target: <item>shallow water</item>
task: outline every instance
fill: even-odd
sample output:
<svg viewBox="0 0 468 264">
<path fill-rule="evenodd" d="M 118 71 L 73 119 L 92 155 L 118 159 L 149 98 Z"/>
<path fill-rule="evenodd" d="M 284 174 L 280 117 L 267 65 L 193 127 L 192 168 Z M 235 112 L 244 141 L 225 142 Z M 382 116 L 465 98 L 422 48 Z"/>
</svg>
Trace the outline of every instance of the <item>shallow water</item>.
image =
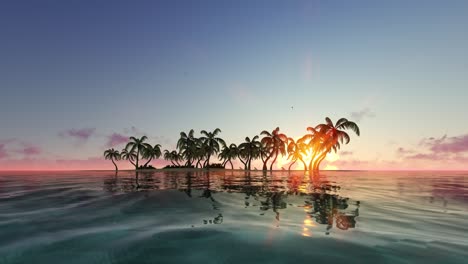
<svg viewBox="0 0 468 264">
<path fill-rule="evenodd" d="M 324 261 L 332 263 L 465 263 L 468 258 L 468 172 L 323 172 L 320 177 L 310 177 L 302 172 L 276 172 L 266 175 L 256 171 L 251 173 L 236 171 L 185 172 L 180 171 L 144 173 L 126 172 L 85 172 L 18 173 L 0 172 L 0 263 L 283 263 Z"/>
</svg>

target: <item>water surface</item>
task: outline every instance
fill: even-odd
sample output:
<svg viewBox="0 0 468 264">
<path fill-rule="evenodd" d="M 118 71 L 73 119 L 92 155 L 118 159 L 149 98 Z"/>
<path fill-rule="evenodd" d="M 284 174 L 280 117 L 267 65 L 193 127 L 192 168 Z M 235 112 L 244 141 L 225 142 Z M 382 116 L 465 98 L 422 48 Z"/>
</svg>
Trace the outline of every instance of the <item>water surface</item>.
<svg viewBox="0 0 468 264">
<path fill-rule="evenodd" d="M 464 172 L 323 172 L 320 177 L 311 177 L 301 172 L 276 172 L 272 173 L 233 171 L 194 171 L 120 172 L 84 171 L 80 172 L 0 172 L 0 263 L 284 263 L 325 261 L 329 263 L 464 263 L 468 257 L 468 174 Z"/>
</svg>

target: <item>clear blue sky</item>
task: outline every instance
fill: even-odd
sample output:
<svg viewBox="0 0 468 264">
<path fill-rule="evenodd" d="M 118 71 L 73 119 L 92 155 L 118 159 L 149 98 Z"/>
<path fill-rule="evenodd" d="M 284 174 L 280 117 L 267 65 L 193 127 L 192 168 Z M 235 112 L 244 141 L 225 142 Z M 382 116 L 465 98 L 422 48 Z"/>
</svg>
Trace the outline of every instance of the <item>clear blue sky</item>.
<svg viewBox="0 0 468 264">
<path fill-rule="evenodd" d="M 0 8 L 0 169 L 12 160 L 86 159 L 100 156 L 111 135 L 148 134 L 152 143 L 161 143 L 164 148 L 172 148 L 180 131 L 221 128 L 223 137 L 229 142 L 239 143 L 246 137 L 280 126 L 282 131 L 294 137 L 304 135 L 306 126 L 314 126 L 328 116 L 335 120 L 343 116 L 357 121 L 363 131 L 360 138 L 354 137 L 345 150 L 353 152 L 346 163 L 335 165 L 344 168 L 360 161 L 379 169 L 397 161 L 404 168 L 417 159 L 416 154 L 439 155 L 432 150 L 433 144 L 452 144 L 464 139 L 468 132 L 466 100 L 468 96 L 468 1 L 119 1 L 16 1 L 2 1 Z M 451 162 L 464 161 L 466 150 L 445 155 Z M 38 150 L 30 154 L 23 150 L 33 146 Z M 79 131 L 90 130 L 89 135 L 81 136 Z"/>
</svg>

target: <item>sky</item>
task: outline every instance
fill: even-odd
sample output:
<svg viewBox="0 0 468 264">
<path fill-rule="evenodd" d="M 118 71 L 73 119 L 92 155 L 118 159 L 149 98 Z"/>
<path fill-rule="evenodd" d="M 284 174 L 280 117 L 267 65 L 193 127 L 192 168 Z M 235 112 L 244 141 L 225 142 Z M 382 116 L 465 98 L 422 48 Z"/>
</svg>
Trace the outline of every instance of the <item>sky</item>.
<svg viewBox="0 0 468 264">
<path fill-rule="evenodd" d="M 356 122 L 361 130 L 360 138 L 350 131 L 351 142 L 329 158 L 321 168 L 377 170 L 464 170 L 468 161 L 468 107 L 466 103 L 468 96 L 468 1 L 273 1 L 180 1 L 118 1 L 4 0 L 0 9 L 0 170 L 113 169 L 113 164 L 102 159 L 102 152 L 109 147 L 121 149 L 129 136 L 148 135 L 149 143 L 162 145 L 163 149 L 173 149 L 181 131 L 222 129 L 221 136 L 229 143 L 241 143 L 246 136 L 253 137 L 263 131 L 280 127 L 280 131 L 295 139 L 304 135 L 307 127 L 323 123 L 328 115 L 334 122 L 342 117 Z M 118 162 L 122 168 L 130 168 L 129 162 Z M 162 166 L 165 161 L 155 161 L 155 166 Z M 276 165 L 280 167 L 288 162 L 284 160 Z"/>
</svg>

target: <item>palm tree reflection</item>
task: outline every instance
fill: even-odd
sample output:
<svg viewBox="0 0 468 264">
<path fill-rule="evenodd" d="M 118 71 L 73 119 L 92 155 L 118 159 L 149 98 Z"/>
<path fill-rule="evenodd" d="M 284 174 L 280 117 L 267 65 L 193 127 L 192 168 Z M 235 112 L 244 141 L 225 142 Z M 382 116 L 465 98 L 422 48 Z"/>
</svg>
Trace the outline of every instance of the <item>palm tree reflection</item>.
<svg viewBox="0 0 468 264">
<path fill-rule="evenodd" d="M 360 201 L 356 201 L 356 210 L 349 212 L 344 211 L 349 207 L 348 198 L 344 198 L 334 194 L 327 193 L 328 190 L 339 189 L 339 186 L 331 185 L 328 184 L 323 186 L 315 192 L 310 194 L 306 202 L 310 207 L 311 210 L 306 213 L 314 218 L 317 223 L 327 225 L 327 235 L 329 230 L 333 228 L 333 225 L 342 230 L 346 230 L 350 228 L 355 228 L 356 224 L 355 216 L 356 218 L 359 214 Z"/>
<path fill-rule="evenodd" d="M 245 208 L 255 208 L 260 211 L 260 215 L 264 215 L 269 211 L 273 212 L 275 218 L 279 225 L 281 212 L 287 213 L 299 208 L 305 212 L 304 231 L 315 224 L 326 225 L 326 235 L 334 227 L 344 231 L 356 227 L 356 218 L 359 214 L 360 201 L 352 202 L 347 198 L 339 196 L 340 186 L 335 183 L 328 181 L 322 176 L 299 173 L 290 173 L 286 175 L 280 175 L 276 173 L 244 171 L 240 172 L 228 171 L 196 171 L 174 172 L 136 171 L 119 177 L 115 176 L 104 180 L 104 190 L 112 193 L 119 192 L 133 192 L 163 190 L 178 190 L 185 193 L 189 197 L 195 199 L 207 199 L 217 213 L 213 218 L 202 221 L 206 224 L 223 224 L 223 217 L 222 213 L 223 205 L 217 197 L 219 195 L 229 195 L 226 193 L 235 193 L 244 194 L 242 201 Z"/>
</svg>

